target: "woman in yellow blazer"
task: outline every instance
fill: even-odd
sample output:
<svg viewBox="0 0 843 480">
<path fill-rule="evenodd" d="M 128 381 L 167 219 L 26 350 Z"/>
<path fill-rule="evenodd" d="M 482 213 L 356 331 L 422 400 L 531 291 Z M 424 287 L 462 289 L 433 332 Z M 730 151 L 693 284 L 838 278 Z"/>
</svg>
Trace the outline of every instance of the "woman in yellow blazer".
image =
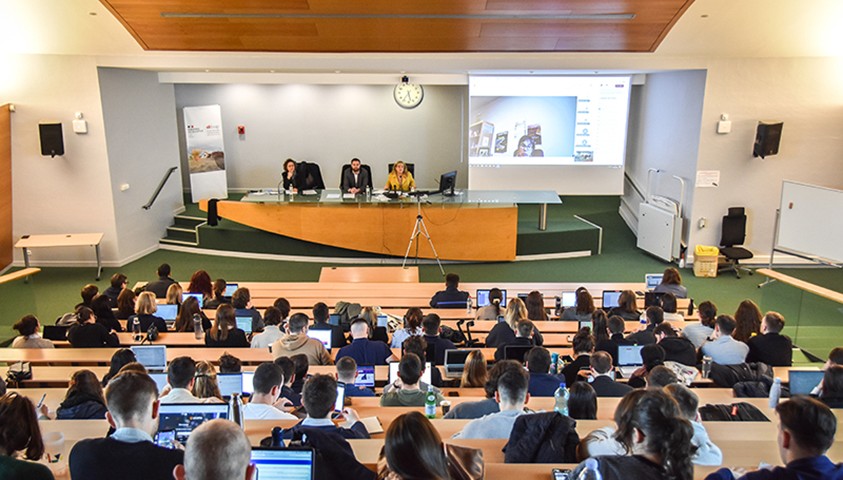
<svg viewBox="0 0 843 480">
<path fill-rule="evenodd" d="M 393 166 L 393 168 L 388 177 L 385 189 L 395 191 L 410 191 L 415 188 L 415 182 L 412 175 L 408 170 L 404 162 L 399 160 Z"/>
</svg>

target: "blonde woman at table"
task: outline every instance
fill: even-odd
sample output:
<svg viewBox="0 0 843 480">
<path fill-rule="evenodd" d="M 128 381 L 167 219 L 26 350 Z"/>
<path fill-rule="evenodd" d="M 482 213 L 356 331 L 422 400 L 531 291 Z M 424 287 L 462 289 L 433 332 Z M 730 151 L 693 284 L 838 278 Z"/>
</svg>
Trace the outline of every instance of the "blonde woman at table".
<svg viewBox="0 0 843 480">
<path fill-rule="evenodd" d="M 387 190 L 396 191 L 408 192 L 415 189 L 415 182 L 411 173 L 407 169 L 406 165 L 403 161 L 399 160 L 393 165 L 393 168 L 388 177 L 387 182 L 384 188 Z"/>
<path fill-rule="evenodd" d="M 53 480 L 53 474 L 47 466 L 36 462 L 41 459 L 44 454 L 44 446 L 37 418 L 35 405 L 27 397 L 14 393 L 9 393 L 0 398 L 0 478 L 7 480 Z"/>
<path fill-rule="evenodd" d="M 44 339 L 40 336 L 41 326 L 39 320 L 33 315 L 25 315 L 12 327 L 21 334 L 15 338 L 11 346 L 13 348 L 54 348 L 54 344 L 50 340 Z"/>
<path fill-rule="evenodd" d="M 191 393 L 197 398 L 202 399 L 216 398 L 222 401 L 223 398 L 219 388 L 216 370 L 210 362 L 206 361 L 196 361 L 196 372 L 194 378 L 194 382 Z"/>
<path fill-rule="evenodd" d="M 171 284 L 166 291 L 165 302 L 167 304 L 178 305 L 180 309 L 182 301 L 183 289 L 180 284 L 176 283 Z"/>
<path fill-rule="evenodd" d="M 515 333 L 519 321 L 523 320 L 527 320 L 527 312 L 526 307 L 522 300 L 516 297 L 509 301 L 504 316 L 504 322 L 499 323 L 493 327 L 486 338 L 486 347 L 495 348 L 514 343 L 516 337 Z M 532 337 L 535 345 L 539 346 L 543 345 L 543 339 L 538 329 L 534 327 Z"/>
</svg>

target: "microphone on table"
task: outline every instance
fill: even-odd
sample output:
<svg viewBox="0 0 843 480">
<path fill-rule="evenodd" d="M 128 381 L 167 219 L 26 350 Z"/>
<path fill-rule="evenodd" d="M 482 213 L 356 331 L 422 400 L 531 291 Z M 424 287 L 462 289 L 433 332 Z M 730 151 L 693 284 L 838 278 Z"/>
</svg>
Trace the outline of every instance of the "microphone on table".
<svg viewBox="0 0 843 480">
<path fill-rule="evenodd" d="M 278 200 L 280 203 L 281 199 L 281 191 L 282 185 L 284 181 L 284 177 L 283 179 L 284 174 L 282 172 L 281 176 L 281 180 L 277 185 L 277 190 Z"/>
</svg>

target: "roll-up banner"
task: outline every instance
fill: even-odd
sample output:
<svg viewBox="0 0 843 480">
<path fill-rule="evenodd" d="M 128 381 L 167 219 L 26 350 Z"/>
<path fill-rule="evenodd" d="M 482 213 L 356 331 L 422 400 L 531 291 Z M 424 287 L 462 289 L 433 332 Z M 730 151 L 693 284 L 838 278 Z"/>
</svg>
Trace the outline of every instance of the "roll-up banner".
<svg viewBox="0 0 843 480">
<path fill-rule="evenodd" d="M 227 198 L 227 182 L 225 168 L 225 157 L 222 130 L 221 109 L 219 105 L 210 105 L 206 106 L 183 107 L 186 137 L 186 144 L 192 199 L 194 203 L 202 199 L 219 198 Z"/>
</svg>

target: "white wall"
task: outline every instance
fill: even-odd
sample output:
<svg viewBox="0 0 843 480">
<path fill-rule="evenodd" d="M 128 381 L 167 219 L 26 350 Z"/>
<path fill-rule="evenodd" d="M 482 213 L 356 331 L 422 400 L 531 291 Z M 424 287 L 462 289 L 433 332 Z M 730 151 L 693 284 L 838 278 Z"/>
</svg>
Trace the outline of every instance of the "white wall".
<svg viewBox="0 0 843 480">
<path fill-rule="evenodd" d="M 171 167 L 180 167 L 174 91 L 172 84 L 159 84 L 157 72 L 120 69 L 98 68 L 105 126 L 110 176 L 110 185 L 115 213 L 114 217 L 118 239 L 118 258 L 124 263 L 157 249 L 159 239 L 164 236 L 168 225 L 172 224 L 173 214 L 184 207 L 180 172 L 174 172 L 149 210 L 142 209 L 156 189 L 164 174 Z M 128 184 L 130 188 L 125 191 L 120 191 L 120 185 Z"/>
</svg>

